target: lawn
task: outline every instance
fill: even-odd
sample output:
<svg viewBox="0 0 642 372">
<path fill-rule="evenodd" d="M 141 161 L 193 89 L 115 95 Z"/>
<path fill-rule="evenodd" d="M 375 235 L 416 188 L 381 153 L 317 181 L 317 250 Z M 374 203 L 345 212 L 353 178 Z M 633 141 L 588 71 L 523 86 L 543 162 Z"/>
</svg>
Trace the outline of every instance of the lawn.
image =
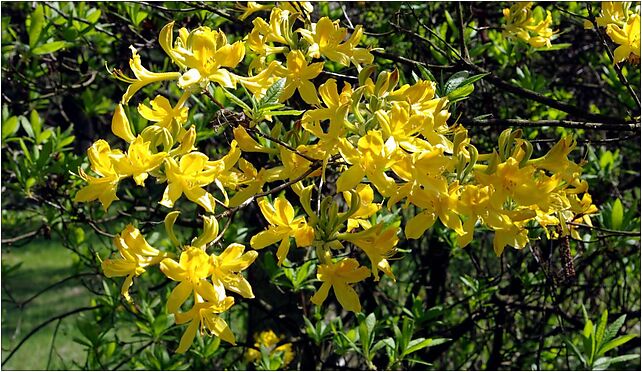
<svg viewBox="0 0 642 372">
<path fill-rule="evenodd" d="M 11 350 L 35 327 L 51 318 L 77 308 L 90 305 L 91 294 L 81 283 L 79 278 L 68 280 L 38 296 L 21 309 L 12 301 L 11 296 L 18 303 L 23 302 L 43 289 L 72 275 L 73 253 L 66 249 L 56 240 L 35 240 L 24 246 L 18 247 L 2 247 L 2 361 L 6 359 Z M 2 368 L 12 370 L 79 369 L 79 366 L 72 364 L 71 360 L 83 366 L 85 355 L 82 346 L 72 340 L 79 335 L 75 322 L 81 314 L 75 314 L 62 319 L 55 337 L 56 321 L 51 322 L 31 337 Z M 21 267 L 7 275 L 7 268 L 20 263 Z"/>
</svg>

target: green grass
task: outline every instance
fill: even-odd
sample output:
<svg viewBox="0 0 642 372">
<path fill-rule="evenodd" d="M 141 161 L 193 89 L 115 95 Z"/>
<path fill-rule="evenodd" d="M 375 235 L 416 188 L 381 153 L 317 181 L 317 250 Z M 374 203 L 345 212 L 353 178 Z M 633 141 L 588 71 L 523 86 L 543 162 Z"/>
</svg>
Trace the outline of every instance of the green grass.
<svg viewBox="0 0 642 372">
<path fill-rule="evenodd" d="M 47 291 L 20 309 L 10 300 L 10 295 L 20 303 L 48 286 L 72 275 L 73 253 L 54 240 L 36 240 L 22 247 L 2 247 L 2 256 L 3 273 L 2 284 L 2 361 L 6 358 L 11 350 L 34 328 L 48 319 L 74 309 L 90 305 L 91 293 L 80 283 L 79 279 L 72 279 Z M 10 370 L 20 370 L 29 369 L 46 370 L 56 324 L 55 320 L 33 335 L 2 368 Z M 80 335 L 74 324 L 80 313 L 64 318 L 61 322 L 55 340 L 49 369 L 79 369 L 71 361 L 83 364 L 86 356 L 82 346 L 74 342 L 73 338 Z M 6 267 L 22 263 L 19 269 L 9 275 L 5 275 Z"/>
</svg>

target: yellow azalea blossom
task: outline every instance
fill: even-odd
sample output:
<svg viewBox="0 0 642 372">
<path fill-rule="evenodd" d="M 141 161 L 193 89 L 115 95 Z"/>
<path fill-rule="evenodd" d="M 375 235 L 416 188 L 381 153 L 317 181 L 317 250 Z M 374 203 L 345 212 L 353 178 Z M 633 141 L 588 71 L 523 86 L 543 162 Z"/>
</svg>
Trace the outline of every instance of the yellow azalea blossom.
<svg viewBox="0 0 642 372">
<path fill-rule="evenodd" d="M 262 332 L 254 337 L 256 350 L 249 347 L 245 355 L 247 361 L 251 362 L 259 360 L 261 357 L 260 349 L 263 348 L 268 350 L 270 356 L 279 353 L 283 353 L 283 364 L 279 367 L 286 367 L 294 358 L 294 354 L 291 343 L 285 343 L 279 346 L 276 346 L 282 341 L 282 337 L 278 337 L 272 330 L 268 330 Z"/>
<path fill-rule="evenodd" d="M 640 33 L 640 14 L 635 14 L 629 18 L 628 22 L 621 28 L 617 25 L 613 24 L 609 24 L 606 31 L 609 36 L 615 43 L 619 45 L 615 50 L 613 63 L 616 64 L 621 62 L 626 59 L 635 60 L 639 62 L 641 54 Z"/>
<path fill-rule="evenodd" d="M 185 353 L 192 344 L 198 330 L 200 329 L 200 334 L 211 334 L 235 346 L 235 336 L 224 319 L 217 315 L 226 311 L 235 303 L 233 297 L 228 297 L 217 302 L 208 302 L 196 301 L 195 305 L 188 312 L 175 314 L 176 324 L 182 324 L 190 322 L 180 341 L 177 353 Z"/>
<path fill-rule="evenodd" d="M 371 223 L 366 219 L 374 214 L 381 208 L 380 204 L 373 203 L 374 197 L 374 193 L 370 185 L 366 184 L 359 184 L 355 189 L 360 199 L 359 209 L 348 219 L 347 233 L 360 226 L 364 229 L 368 229 L 371 227 Z M 343 191 L 343 196 L 349 206 L 350 205 L 352 197 L 351 193 L 347 191 Z"/>
<path fill-rule="evenodd" d="M 329 79 L 319 87 L 319 93 L 326 107 L 306 111 L 301 119 L 302 127 L 307 131 L 311 133 L 320 140 L 314 145 L 306 145 L 302 146 L 302 150 L 308 155 L 316 159 L 321 159 L 325 160 L 339 151 L 339 139 L 345 136 L 347 128 L 345 124 L 347 115 L 349 111 L 351 102 L 352 88 L 350 84 L 346 83 L 339 94 L 336 79 Z M 330 121 L 326 132 L 320 122 L 325 120 Z"/>
<path fill-rule="evenodd" d="M 242 244 L 232 243 L 218 256 L 213 254 L 210 257 L 211 277 L 214 287 L 217 292 L 222 293 L 227 289 L 237 293 L 246 298 L 254 298 L 250 283 L 244 278 L 240 272 L 248 268 L 258 256 L 258 252 L 254 251 L 249 251 L 244 253 L 245 248 Z"/>
<path fill-rule="evenodd" d="M 500 227 L 494 227 L 495 236 L 494 234 L 493 244 L 494 250 L 497 256 L 501 255 L 506 245 L 519 249 L 525 248 L 529 241 L 528 236 L 528 230 L 524 229 L 525 221 L 508 221 Z"/>
<path fill-rule="evenodd" d="M 364 266 L 359 267 L 359 262 L 352 258 L 346 258 L 335 263 L 331 262 L 325 264 L 319 265 L 317 269 L 317 278 L 323 282 L 321 286 L 311 299 L 311 302 L 319 306 L 323 304 L 329 293 L 330 288 L 334 289 L 335 296 L 343 308 L 348 311 L 352 311 L 356 313 L 361 311 L 361 305 L 357 294 L 350 284 L 356 283 L 362 281 L 370 276 L 370 271 Z"/>
<path fill-rule="evenodd" d="M 160 204 L 170 208 L 174 205 L 175 201 L 183 194 L 190 200 L 202 206 L 208 212 L 213 213 L 216 201 L 212 195 L 203 188 L 203 187 L 215 182 L 224 195 L 227 201 L 227 195 L 222 185 L 233 166 L 238 160 L 241 155 L 236 142 L 233 139 L 229 153 L 217 161 L 209 161 L 206 155 L 196 151 L 182 156 L 179 162 L 171 158 L 166 158 L 166 167 L 165 172 L 168 180 L 168 184 Z"/>
<path fill-rule="evenodd" d="M 596 17 L 595 21 L 599 27 L 607 27 L 609 24 L 622 25 L 626 22 L 627 12 L 624 8 L 624 2 L 618 1 L 603 1 L 601 4 L 601 9 L 600 16 Z"/>
<path fill-rule="evenodd" d="M 121 258 L 113 259 L 105 259 L 101 264 L 104 274 L 108 277 L 114 277 L 127 276 L 122 286 L 121 293 L 127 301 L 132 301 L 128 291 L 133 282 L 133 278 L 140 275 L 145 272 L 145 267 L 157 264 L 168 255 L 150 246 L 137 228 L 132 225 L 128 225 L 123 231 L 114 238 L 114 242 L 120 254 Z"/>
<path fill-rule="evenodd" d="M 548 209 L 548 196 L 539 188 L 537 183 L 533 178 L 536 168 L 528 165 L 520 168 L 518 161 L 514 158 L 510 156 L 505 162 L 498 165 L 496 170 L 491 174 L 480 172 L 475 173 L 477 179 L 481 185 L 492 185 L 494 190 L 491 196 L 491 203 L 494 208 L 501 209 L 504 202 L 510 197 L 521 206 L 538 205 L 544 210 Z"/>
<path fill-rule="evenodd" d="M 243 12 L 238 18 L 242 21 L 246 19 L 254 13 L 260 11 L 269 10 L 275 6 L 271 4 L 264 4 L 257 2 L 249 1 L 244 3 L 236 2 L 235 8 Z"/>
<path fill-rule="evenodd" d="M 112 132 L 117 136 L 126 141 L 130 143 L 137 137 L 133 134 L 130 123 L 125 113 L 124 108 L 122 104 L 118 104 L 118 105 L 112 118 L 111 127 Z"/>
<path fill-rule="evenodd" d="M 314 8 L 312 2 L 306 1 L 282 1 L 278 3 L 278 7 L 282 9 L 290 11 L 292 13 L 299 13 L 306 12 L 309 14 L 313 12 Z"/>
<path fill-rule="evenodd" d="M 207 279 L 211 272 L 211 259 L 203 249 L 189 246 L 186 246 L 180 256 L 179 263 L 170 258 L 163 259 L 160 265 L 161 271 L 172 280 L 180 282 L 172 291 L 168 299 L 167 306 L 168 312 L 173 313 L 177 313 L 183 303 L 193 294 L 196 299 L 202 298 L 210 302 L 217 303 L 224 300 L 224 295 L 222 296 Z"/>
<path fill-rule="evenodd" d="M 323 69 L 323 62 L 308 64 L 302 51 L 290 51 L 287 56 L 287 70 L 285 73 L 286 80 L 283 92 L 280 97 L 280 101 L 284 101 L 293 96 L 295 90 L 298 90 L 303 100 L 310 105 L 319 104 L 319 99 L 316 92 L 316 88 L 310 80 L 318 76 Z"/>
<path fill-rule="evenodd" d="M 254 76 L 244 77 L 238 77 L 238 81 L 257 98 L 262 97 L 269 88 L 278 80 L 283 76 L 283 71 L 284 69 L 278 61 L 272 61 L 266 68 Z"/>
<path fill-rule="evenodd" d="M 260 17 L 253 20 L 254 29 L 257 30 L 261 34 L 265 36 L 264 42 L 276 42 L 282 44 L 289 44 L 284 34 L 289 27 L 289 21 L 290 11 L 276 7 L 271 10 L 269 23 Z"/>
<path fill-rule="evenodd" d="M 137 185 L 144 186 L 144 182 L 147 178 L 149 172 L 160 166 L 163 161 L 166 157 L 168 153 L 162 152 L 153 154 L 150 149 L 150 142 L 145 142 L 140 135 L 130 144 L 127 154 L 111 154 L 115 170 L 121 175 L 132 175 Z"/>
<path fill-rule="evenodd" d="M 130 84 L 121 100 L 122 104 L 127 104 L 133 95 L 139 90 L 149 84 L 162 81 L 178 79 L 181 76 L 179 72 L 155 73 L 148 70 L 144 67 L 142 65 L 141 59 L 136 49 L 132 46 L 130 46 L 132 53 L 132 57 L 129 62 L 130 67 L 136 78 L 131 78 L 126 76 L 119 70 L 114 70 L 114 76 L 119 79 Z"/>
<path fill-rule="evenodd" d="M 207 212 L 212 213 L 214 212 L 215 201 L 213 196 L 202 187 L 214 182 L 214 175 L 206 169 L 208 158 L 206 155 L 199 152 L 192 152 L 181 157 L 180 161 L 178 162 L 171 158 L 166 158 L 166 175 L 168 180 L 168 184 L 165 190 L 161 204 L 171 209 L 177 200 L 181 195 L 185 194 L 188 199 L 202 206 Z"/>
<path fill-rule="evenodd" d="M 387 259 L 396 253 L 396 246 L 399 240 L 397 235 L 400 230 L 396 227 L 391 227 L 385 228 L 383 224 L 379 224 L 369 229 L 358 233 L 346 234 L 342 237 L 363 250 L 371 261 L 371 268 L 375 281 L 379 281 L 379 269 L 395 281 L 395 277 L 387 260 Z"/>
<path fill-rule="evenodd" d="M 189 109 L 183 106 L 185 101 L 184 100 L 190 96 L 186 94 L 177 104 L 174 108 L 167 98 L 159 95 L 154 99 L 150 101 L 150 107 L 142 103 L 138 105 L 138 111 L 142 117 L 152 122 L 161 127 L 168 129 L 173 133 L 175 133 L 174 124 L 179 127 L 186 123 L 188 116 Z"/>
<path fill-rule="evenodd" d="M 456 187 L 450 187 L 450 191 L 445 190 L 441 192 L 429 189 L 418 189 L 408 198 L 411 203 L 424 209 L 407 222 L 405 228 L 406 238 L 417 239 L 429 228 L 434 224 L 437 218 L 447 227 L 454 230 L 459 235 L 464 235 L 462 223 L 456 209 L 458 205 L 456 191 L 459 185 L 455 183 Z"/>
<path fill-rule="evenodd" d="M 251 238 L 250 245 L 255 249 L 261 249 L 280 241 L 281 242 L 277 251 L 278 263 L 280 266 L 286 257 L 290 247 L 290 237 L 294 237 L 298 247 L 310 246 L 314 238 L 314 229 L 306 223 L 305 216 L 294 218 L 294 209 L 286 197 L 282 195 L 275 199 L 274 205 L 271 205 L 265 197 L 258 201 L 259 206 L 263 215 L 270 224 L 270 226 L 267 230 L 260 232 Z"/>
<path fill-rule="evenodd" d="M 176 64 L 187 71 L 180 76 L 178 84 L 183 89 L 193 86 L 205 87 L 211 80 L 227 88 L 236 88 L 236 77 L 224 68 L 234 68 L 242 61 L 245 54 L 245 46 L 241 40 L 229 45 L 225 34 L 221 31 L 214 31 L 204 25 L 190 32 L 183 28 L 179 31 L 179 37 L 174 44 L 173 35 L 174 21 L 162 28 L 159 38 L 159 42 L 165 51 Z"/>
<path fill-rule="evenodd" d="M 542 20 L 536 19 L 534 12 L 531 10 L 532 2 L 519 2 L 503 10 L 504 17 L 506 21 L 502 34 L 508 38 L 518 38 L 528 43 L 534 47 L 551 47 L 551 38 L 555 32 L 549 27 L 553 20 L 550 11 L 546 11 L 546 17 Z M 540 15 L 543 11 L 540 7 Z"/>
<path fill-rule="evenodd" d="M 381 131 L 370 131 L 358 140 L 358 146 L 356 149 L 346 138 L 341 138 L 339 142 L 341 155 L 351 165 L 346 171 L 341 174 L 337 180 L 337 191 L 341 192 L 353 189 L 362 179 L 366 175 L 371 182 L 384 197 L 389 196 L 394 192 L 395 184 L 394 180 L 384 173 L 398 160 L 393 155 L 396 149 L 396 145 L 392 136 L 384 144 Z"/>
<path fill-rule="evenodd" d="M 98 140 L 89 148 L 87 152 L 91 168 L 93 172 L 97 173 L 101 177 L 95 177 L 88 175 L 79 167 L 79 176 L 89 184 L 85 186 L 75 195 L 74 201 L 79 202 L 88 202 L 98 199 L 106 211 L 114 200 L 119 200 L 116 194 L 117 187 L 120 177 L 114 168 L 110 155 L 119 153 L 112 150 L 107 142 L 103 140 Z"/>
<path fill-rule="evenodd" d="M 346 66 L 350 64 L 351 58 L 357 62 L 372 63 L 373 57 L 366 49 L 354 49 L 360 40 L 363 32 L 361 26 L 357 26 L 351 38 L 344 43 L 347 35 L 347 29 L 339 26 L 339 21 L 333 21 L 327 17 L 322 17 L 316 24 L 312 24 L 311 30 L 305 29 L 297 30 L 310 45 L 307 55 L 314 58 L 318 58 L 324 56 L 333 61 Z"/>
</svg>

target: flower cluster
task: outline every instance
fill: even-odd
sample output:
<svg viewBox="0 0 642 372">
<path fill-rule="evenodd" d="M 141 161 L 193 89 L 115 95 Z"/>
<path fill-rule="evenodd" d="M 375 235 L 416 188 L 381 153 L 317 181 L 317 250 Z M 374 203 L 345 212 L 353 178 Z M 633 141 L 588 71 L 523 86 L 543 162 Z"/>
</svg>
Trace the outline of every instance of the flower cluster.
<svg viewBox="0 0 642 372">
<path fill-rule="evenodd" d="M 532 10 L 532 2 L 520 2 L 502 10 L 506 24 L 504 25 L 502 34 L 508 38 L 519 39 L 537 48 L 546 47 L 551 48 L 551 39 L 555 33 L 551 28 L 552 18 L 550 11 L 545 11 L 539 6 Z"/>
<path fill-rule="evenodd" d="M 253 362 L 261 359 L 261 354 L 264 350 L 271 356 L 281 353 L 283 360 L 280 367 L 283 368 L 287 366 L 294 358 L 294 354 L 291 343 L 280 343 L 284 339 L 278 336 L 271 330 L 266 330 L 254 336 L 256 349 L 248 349 L 245 356 L 247 361 Z"/>
<path fill-rule="evenodd" d="M 135 79 L 116 69 L 114 75 L 129 85 L 112 119 L 112 132 L 127 143 L 127 150 L 112 149 L 105 140 L 97 140 L 87 151 L 93 175 L 78 171 L 87 184 L 76 194 L 76 201 L 100 200 L 106 211 L 116 199 L 119 182 L 131 176 L 137 185 L 144 188 L 150 176 L 167 186 L 158 204 L 170 209 L 165 220 L 167 234 L 178 250 L 178 263 L 173 253 L 152 248 L 137 229 L 129 225 L 114 241 L 122 258 L 105 260 L 102 267 L 107 276 L 127 276 L 121 293 L 128 299 L 133 279 L 156 263 L 167 277 L 179 283 L 168 298 L 167 310 L 175 314 L 176 324 L 189 323 L 176 351 L 185 352 L 199 329 L 234 344 L 234 335 L 220 315 L 235 303 L 228 290 L 249 299 L 254 296 L 250 285 L 241 273 L 257 258 L 257 251 L 246 252 L 242 244 L 232 243 L 219 255 L 207 252 L 222 239 L 215 213 L 232 219 L 234 212 L 256 201 L 268 225 L 248 242 L 255 251 L 275 245 L 279 266 L 294 256 L 290 252 L 292 241 L 317 259 L 317 279 L 322 283 L 310 301 L 321 306 L 331 291 L 345 310 L 359 312 L 362 308 L 354 285 L 372 276 L 376 282 L 383 275 L 396 280 L 388 259 L 396 255 L 402 229 L 406 239 L 418 239 L 437 221 L 455 232 L 459 246 L 468 246 L 478 225 L 494 231 L 494 250 L 499 256 L 507 245 L 521 249 L 529 243 L 528 229 L 538 225 L 554 236 L 576 234 L 572 222 L 590 223 L 588 216 L 596 211 L 581 175 L 581 167 L 567 159 L 576 142 L 566 136 L 541 158 L 531 158 L 533 147 L 518 131 L 505 130 L 500 137 L 498 150 L 480 155 L 461 125 L 450 123 L 449 99 L 437 95 L 435 82 L 418 79 L 413 83 L 400 84 L 399 71 L 377 71 L 370 49 L 359 46 L 364 31 L 358 25 L 352 33 L 327 17 L 311 22 L 309 3 L 288 2 L 274 6 L 251 3 L 241 7 L 243 19 L 258 11 L 270 11 L 269 18 L 254 17 L 250 34 L 231 44 L 223 32 L 203 26 L 190 31 L 182 27 L 175 38 L 173 21 L 160 31 L 159 44 L 180 71 L 159 73 L 147 70 L 133 47 L 130 63 Z M 200 94 L 210 96 L 209 89 L 220 89 L 245 117 L 232 126 L 233 138 L 225 155 L 214 161 L 198 149 L 195 125 L 188 125 L 189 99 Z M 175 104 L 162 95 L 138 106 L 138 113 L 151 123 L 139 133 L 133 133 L 125 108 L 132 97 L 148 84 L 174 80 L 181 93 Z M 550 45 L 549 19 L 533 25 L 529 5 L 519 5 L 506 12 L 513 30 L 535 46 Z M 173 229 L 181 203 L 188 201 L 203 209 L 204 232 L 188 244 L 180 244 Z M 323 77 L 323 68 L 355 65 L 359 75 L 354 84 Z M 404 229 L 395 214 L 412 206 L 417 213 L 405 222 Z M 239 74 L 237 67 L 244 62 L 249 66 L 247 74 Z M 248 92 L 244 101 L 241 94 L 227 91 L 241 87 Z M 283 116 L 301 115 L 298 121 L 281 121 Z M 298 105 L 306 110 L 289 110 L 284 104 Z M 297 211 L 291 202 L 296 195 L 301 209 Z M 370 266 L 361 264 L 359 257 L 367 257 Z"/>
<path fill-rule="evenodd" d="M 630 2 L 602 2 L 601 9 L 599 16 L 595 18 L 595 23 L 599 27 L 605 28 L 607 34 L 613 42 L 619 46 L 614 50 L 613 64 L 621 63 L 625 60 L 639 64 L 640 58 L 640 11 L 638 6 L 636 10 L 632 11 Z M 593 28 L 593 23 L 587 20 L 585 23 L 585 28 Z"/>
</svg>

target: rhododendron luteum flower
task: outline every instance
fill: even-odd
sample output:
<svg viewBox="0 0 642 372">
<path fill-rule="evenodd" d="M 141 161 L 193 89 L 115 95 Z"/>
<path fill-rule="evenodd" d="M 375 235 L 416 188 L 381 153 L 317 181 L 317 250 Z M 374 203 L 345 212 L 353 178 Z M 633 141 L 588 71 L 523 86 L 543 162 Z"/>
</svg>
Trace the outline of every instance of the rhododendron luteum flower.
<svg viewBox="0 0 642 372">
<path fill-rule="evenodd" d="M 294 237 L 298 247 L 302 247 L 309 246 L 314 238 L 314 229 L 306 223 L 305 216 L 294 218 L 294 210 L 291 204 L 283 195 L 275 199 L 274 205 L 271 205 L 265 198 L 258 201 L 258 203 L 263 215 L 270 224 L 269 228 L 252 237 L 250 244 L 255 249 L 261 249 L 280 241 L 279 249 L 277 250 L 278 264 L 281 265 L 286 257 L 290 247 L 290 237 Z"/>
<path fill-rule="evenodd" d="M 268 350 L 270 355 L 273 355 L 277 353 L 283 353 L 283 362 L 282 367 L 287 366 L 294 358 L 294 354 L 291 343 L 287 343 L 277 346 L 282 341 L 282 337 L 278 337 L 272 330 L 268 330 L 254 336 L 255 342 L 254 346 L 259 350 L 248 348 L 246 354 L 246 360 L 251 361 L 255 361 L 261 359 L 261 354 L 260 349 L 263 348 Z"/>
<path fill-rule="evenodd" d="M 364 266 L 359 267 L 359 262 L 352 258 L 346 258 L 335 263 L 331 262 L 319 265 L 317 269 L 317 278 L 323 283 L 319 289 L 310 300 L 317 305 L 321 305 L 326 299 L 329 293 L 330 288 L 334 289 L 335 296 L 344 309 L 355 312 L 361 312 L 361 306 L 358 295 L 350 285 L 361 281 L 370 276 L 370 271 Z"/>
<path fill-rule="evenodd" d="M 140 275 L 145 272 L 146 267 L 157 264 L 167 256 L 167 253 L 162 252 L 150 246 L 137 228 L 129 224 L 121 233 L 115 237 L 113 241 L 119 252 L 121 258 L 111 259 L 105 259 L 101 264 L 103 271 L 107 277 L 114 277 L 127 276 L 122 286 L 121 293 L 127 301 L 132 301 L 128 291 L 133 282 L 133 278 Z"/>
</svg>

